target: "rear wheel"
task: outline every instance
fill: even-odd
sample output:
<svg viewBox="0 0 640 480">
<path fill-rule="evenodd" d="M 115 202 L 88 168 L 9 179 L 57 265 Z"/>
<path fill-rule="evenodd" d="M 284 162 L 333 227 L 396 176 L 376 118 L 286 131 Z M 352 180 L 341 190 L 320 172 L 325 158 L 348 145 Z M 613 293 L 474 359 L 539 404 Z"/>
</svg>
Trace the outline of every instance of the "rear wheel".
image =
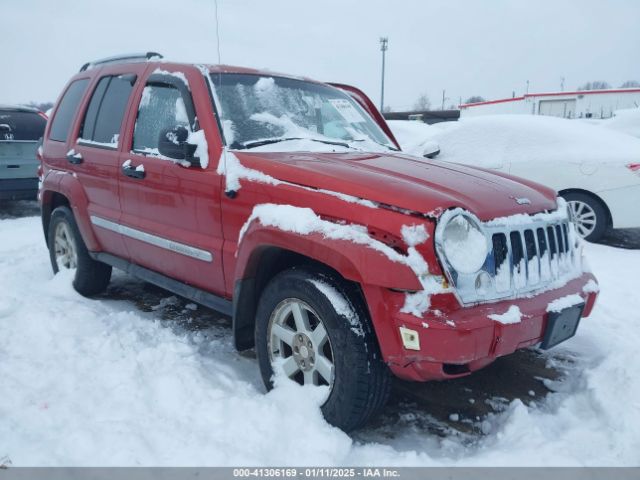
<svg viewBox="0 0 640 480">
<path fill-rule="evenodd" d="M 274 371 L 302 385 L 324 386 L 326 390 L 322 411 L 328 422 L 346 431 L 352 430 L 365 424 L 385 404 L 390 388 L 390 375 L 386 366 L 382 361 L 374 334 L 361 303 L 357 301 L 349 285 L 332 275 L 308 269 L 294 268 L 278 274 L 266 287 L 260 299 L 256 319 L 256 349 L 263 380 L 269 390 L 273 387 Z"/>
<path fill-rule="evenodd" d="M 577 233 L 583 238 L 588 241 L 595 242 L 601 239 L 606 232 L 608 227 L 608 216 L 605 208 L 599 200 L 588 194 L 577 192 L 572 192 L 561 195 L 567 202 L 572 212 L 575 222 Z"/>
<path fill-rule="evenodd" d="M 85 296 L 97 294 L 105 290 L 110 280 L 113 267 L 92 259 L 81 236 L 74 217 L 69 207 L 62 206 L 56 208 L 52 213 L 49 225 L 48 242 L 51 263 L 54 273 L 64 270 L 75 270 L 73 285 L 77 292 Z"/>
</svg>

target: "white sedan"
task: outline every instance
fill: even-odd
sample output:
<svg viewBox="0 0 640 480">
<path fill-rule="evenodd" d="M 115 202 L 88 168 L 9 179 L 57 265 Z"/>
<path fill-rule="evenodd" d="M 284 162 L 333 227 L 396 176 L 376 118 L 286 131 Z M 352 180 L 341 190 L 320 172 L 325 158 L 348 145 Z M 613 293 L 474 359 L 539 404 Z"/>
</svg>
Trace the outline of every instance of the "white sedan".
<svg viewBox="0 0 640 480">
<path fill-rule="evenodd" d="M 551 117 L 527 115 L 495 115 L 464 119 L 457 122 L 447 122 L 431 125 L 413 121 L 388 121 L 390 126 L 405 152 L 420 156 L 433 150 L 436 141 L 440 149 L 439 160 L 466 164 L 500 171 L 535 181 L 553 188 L 567 200 L 573 212 L 579 234 L 587 240 L 596 241 L 610 228 L 640 228 L 640 139 L 621 133 L 582 122 Z"/>
</svg>

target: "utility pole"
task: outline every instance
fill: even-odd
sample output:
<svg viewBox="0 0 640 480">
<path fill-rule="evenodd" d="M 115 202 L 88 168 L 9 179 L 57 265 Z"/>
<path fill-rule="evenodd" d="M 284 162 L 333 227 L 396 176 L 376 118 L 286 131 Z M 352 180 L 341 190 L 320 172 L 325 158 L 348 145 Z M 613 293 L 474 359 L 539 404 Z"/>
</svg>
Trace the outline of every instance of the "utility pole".
<svg viewBox="0 0 640 480">
<path fill-rule="evenodd" d="M 526 94 L 530 93 L 529 92 L 529 84 L 530 84 L 529 80 L 526 80 Z"/>
<path fill-rule="evenodd" d="M 561 84 L 560 89 L 561 87 L 561 92 L 563 92 L 564 91 L 565 77 L 561 77 Z"/>
<path fill-rule="evenodd" d="M 449 98 L 445 96 L 447 90 L 443 89 L 442 94 L 442 103 L 441 110 L 444 110 L 445 108 L 445 101 Z"/>
<path fill-rule="evenodd" d="M 380 49 L 382 53 L 382 63 L 381 86 L 381 92 L 380 109 L 381 113 L 384 112 L 384 92 L 385 70 L 385 58 L 386 52 L 388 48 L 388 37 L 380 37 L 379 41 L 380 43 Z"/>
</svg>

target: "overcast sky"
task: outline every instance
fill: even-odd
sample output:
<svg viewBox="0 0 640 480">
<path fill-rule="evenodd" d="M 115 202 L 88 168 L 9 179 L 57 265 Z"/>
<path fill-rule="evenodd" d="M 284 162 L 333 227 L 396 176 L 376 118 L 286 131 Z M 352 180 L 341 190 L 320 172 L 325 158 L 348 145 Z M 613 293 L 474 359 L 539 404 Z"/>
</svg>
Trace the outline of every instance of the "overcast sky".
<svg viewBox="0 0 640 480">
<path fill-rule="evenodd" d="M 606 80 L 615 87 L 627 80 L 640 80 L 640 0 L 462 0 L 359 0 L 218 0 L 221 58 L 223 63 L 263 68 L 360 86 L 379 104 L 381 59 L 378 37 L 388 36 L 386 103 L 397 109 L 409 108 L 422 93 L 426 93 L 436 107 L 441 105 L 442 90 L 446 88 L 447 105 L 477 94 L 489 99 L 522 94 L 529 79 L 531 92 L 559 90 L 561 77 L 565 77 L 565 89 L 572 89 L 589 80 Z M 83 1 L 57 0 L 0 0 L 0 104 L 55 100 L 69 77 L 86 61 L 125 52 L 158 51 L 170 59 L 211 63 L 217 63 L 214 0 L 105 0 Z"/>
</svg>

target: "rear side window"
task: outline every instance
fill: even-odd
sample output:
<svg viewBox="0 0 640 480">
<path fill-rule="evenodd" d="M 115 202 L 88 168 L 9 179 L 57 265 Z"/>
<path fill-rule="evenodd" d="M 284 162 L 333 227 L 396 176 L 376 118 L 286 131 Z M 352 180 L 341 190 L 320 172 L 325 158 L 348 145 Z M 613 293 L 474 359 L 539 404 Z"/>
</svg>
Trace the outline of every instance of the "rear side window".
<svg viewBox="0 0 640 480">
<path fill-rule="evenodd" d="M 23 141 L 38 141 L 43 135 L 46 124 L 46 119 L 36 112 L 31 112 L 4 110 L 0 110 L 0 126 L 4 126 L 0 131 L 0 141 L 4 140 Z"/>
<path fill-rule="evenodd" d="M 66 142 L 71 125 L 79 104 L 88 86 L 89 79 L 80 79 L 73 82 L 66 91 L 59 104 L 51 125 L 49 137 L 52 140 Z"/>
<path fill-rule="evenodd" d="M 117 147 L 119 134 L 126 109 L 136 79 L 135 75 L 120 75 L 118 76 L 108 76 L 101 78 L 93 93 L 82 124 L 79 137 L 82 141 L 112 147 Z"/>
</svg>

